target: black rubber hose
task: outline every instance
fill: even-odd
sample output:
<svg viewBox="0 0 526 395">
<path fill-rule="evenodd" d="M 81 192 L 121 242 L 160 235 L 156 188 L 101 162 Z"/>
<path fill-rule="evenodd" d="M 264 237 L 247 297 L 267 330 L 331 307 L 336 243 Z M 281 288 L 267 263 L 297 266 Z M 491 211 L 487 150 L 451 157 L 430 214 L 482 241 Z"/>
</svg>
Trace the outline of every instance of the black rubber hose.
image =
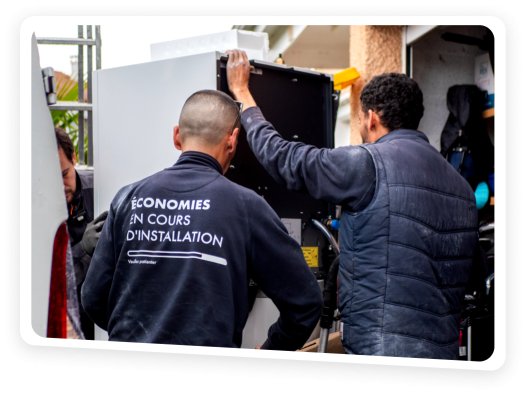
<svg viewBox="0 0 526 395">
<path fill-rule="evenodd" d="M 323 305 L 322 312 L 320 320 L 320 328 L 331 329 L 334 318 L 334 312 L 337 306 L 337 278 L 338 274 L 340 254 L 334 260 L 330 266 L 323 294 Z"/>
</svg>

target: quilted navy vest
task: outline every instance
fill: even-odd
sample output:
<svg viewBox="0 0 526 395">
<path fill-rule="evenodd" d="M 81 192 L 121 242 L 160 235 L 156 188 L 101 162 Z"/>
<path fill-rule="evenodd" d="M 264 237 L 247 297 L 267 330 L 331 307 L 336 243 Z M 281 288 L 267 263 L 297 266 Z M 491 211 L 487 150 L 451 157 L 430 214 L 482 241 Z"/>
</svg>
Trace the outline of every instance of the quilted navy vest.
<svg viewBox="0 0 526 395">
<path fill-rule="evenodd" d="M 346 351 L 353 354 L 444 359 L 458 359 L 461 304 L 469 277 L 478 235 L 477 230 L 478 216 L 473 192 L 469 185 L 431 145 L 423 133 L 412 130 L 398 130 L 388 134 L 372 144 L 365 144 L 364 148 L 370 152 L 375 162 L 377 181 L 375 196 L 367 208 L 357 213 L 343 210 L 340 238 L 339 303 L 343 326 L 343 344 Z"/>
</svg>

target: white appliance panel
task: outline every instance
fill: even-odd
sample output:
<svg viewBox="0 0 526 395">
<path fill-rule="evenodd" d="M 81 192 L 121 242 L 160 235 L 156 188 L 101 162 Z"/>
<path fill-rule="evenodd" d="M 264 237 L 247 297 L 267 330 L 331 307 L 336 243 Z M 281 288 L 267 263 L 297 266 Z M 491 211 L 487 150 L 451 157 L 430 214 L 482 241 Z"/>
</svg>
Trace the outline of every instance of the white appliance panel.
<svg viewBox="0 0 526 395">
<path fill-rule="evenodd" d="M 109 209 L 110 204 L 118 190 L 124 186 L 140 180 L 173 165 L 181 154 L 173 145 L 173 127 L 178 124 L 181 109 L 188 97 L 201 89 L 217 89 L 217 52 L 208 53 L 97 71 L 93 73 L 94 89 L 94 121 L 95 217 L 101 212 Z"/>
</svg>

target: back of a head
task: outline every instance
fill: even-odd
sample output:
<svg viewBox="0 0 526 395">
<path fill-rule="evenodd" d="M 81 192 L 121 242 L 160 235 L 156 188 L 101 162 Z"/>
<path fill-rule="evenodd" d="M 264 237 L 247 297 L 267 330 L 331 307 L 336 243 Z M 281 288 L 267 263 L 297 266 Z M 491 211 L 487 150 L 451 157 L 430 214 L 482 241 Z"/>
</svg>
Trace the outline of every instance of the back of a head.
<svg viewBox="0 0 526 395">
<path fill-rule="evenodd" d="M 229 131 L 231 131 L 238 116 L 238 107 L 232 98 L 223 92 L 212 90 L 203 90 L 195 93 L 188 98 L 182 109 L 179 121 L 180 135 L 183 142 L 192 139 L 198 140 L 202 145 L 213 146 L 218 145 Z"/>
<path fill-rule="evenodd" d="M 367 114 L 368 110 L 373 110 L 379 115 L 382 125 L 387 128 L 389 132 L 400 129 L 417 129 L 424 112 L 423 99 L 422 93 L 418 85 L 415 81 L 404 74 L 398 73 L 387 73 L 373 77 L 369 83 L 364 86 L 360 96 L 362 111 Z"/>
</svg>

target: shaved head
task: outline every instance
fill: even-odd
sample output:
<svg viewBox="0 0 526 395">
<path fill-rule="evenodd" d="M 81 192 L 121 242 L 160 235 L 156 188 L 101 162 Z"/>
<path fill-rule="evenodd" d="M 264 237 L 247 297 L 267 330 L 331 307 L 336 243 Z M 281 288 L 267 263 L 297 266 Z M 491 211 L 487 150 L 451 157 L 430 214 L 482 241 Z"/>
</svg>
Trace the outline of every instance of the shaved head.
<svg viewBox="0 0 526 395">
<path fill-rule="evenodd" d="M 189 140 L 200 140 L 201 145 L 214 146 L 219 144 L 232 129 L 239 113 L 238 107 L 232 98 L 223 92 L 212 90 L 203 90 L 195 93 L 189 97 L 184 105 L 180 115 L 179 124 L 181 140 L 185 143 Z"/>
</svg>

